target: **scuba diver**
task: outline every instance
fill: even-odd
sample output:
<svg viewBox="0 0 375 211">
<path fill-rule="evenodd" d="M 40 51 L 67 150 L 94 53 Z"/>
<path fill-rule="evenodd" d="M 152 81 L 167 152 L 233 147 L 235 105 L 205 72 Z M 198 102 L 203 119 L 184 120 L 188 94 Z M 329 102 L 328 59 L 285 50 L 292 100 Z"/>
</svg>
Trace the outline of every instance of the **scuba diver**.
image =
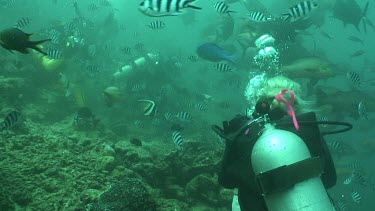
<svg viewBox="0 0 375 211">
<path fill-rule="evenodd" d="M 333 159 L 323 138 L 324 135 L 347 131 L 352 128 L 352 124 L 341 122 L 321 122 L 316 120 L 315 111 L 320 110 L 315 108 L 312 101 L 303 100 L 300 96 L 300 84 L 281 76 L 266 79 L 260 92 L 255 96 L 257 100 L 254 111 L 250 117 L 246 115 L 238 115 L 231 120 L 223 122 L 223 128 L 213 124 L 212 129 L 219 135 L 226 140 L 226 146 L 218 179 L 219 184 L 228 189 L 238 189 L 238 195 L 233 196 L 235 201 L 238 196 L 239 207 L 241 211 L 298 210 L 302 207 L 315 206 L 313 210 L 333 210 L 332 202 L 326 191 L 336 184 L 337 177 Z M 343 129 L 329 132 L 320 132 L 318 124 L 326 124 L 347 126 Z M 295 160 L 292 159 L 304 150 L 309 154 L 305 159 Z M 272 163 L 283 163 L 274 168 L 262 169 L 258 166 L 274 164 Z M 310 204 L 303 204 L 307 199 L 324 197 L 316 200 L 314 205 Z M 305 149 L 296 149 L 293 145 L 299 141 Z M 315 180 L 314 184 L 307 185 L 311 180 Z M 231 204 L 234 211 L 238 205 Z M 300 191 L 298 195 L 290 193 Z M 263 157 L 259 159 L 261 153 Z"/>
</svg>

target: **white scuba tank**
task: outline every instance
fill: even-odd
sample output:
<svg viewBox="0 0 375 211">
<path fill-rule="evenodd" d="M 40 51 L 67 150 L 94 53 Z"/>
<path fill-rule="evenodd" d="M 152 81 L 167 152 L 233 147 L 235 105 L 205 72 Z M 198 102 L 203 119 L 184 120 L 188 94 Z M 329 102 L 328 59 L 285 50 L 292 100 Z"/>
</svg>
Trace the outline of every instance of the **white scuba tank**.
<svg viewBox="0 0 375 211">
<path fill-rule="evenodd" d="M 251 156 L 253 170 L 256 175 L 260 173 L 269 171 L 282 166 L 293 164 L 311 157 L 309 150 L 302 139 L 294 133 L 288 131 L 276 129 L 271 124 L 266 124 L 265 129 L 260 137 L 255 144 Z M 299 183 L 288 189 L 263 195 L 269 211 L 330 211 L 334 210 L 323 184 L 319 176 L 317 176 Z"/>
</svg>

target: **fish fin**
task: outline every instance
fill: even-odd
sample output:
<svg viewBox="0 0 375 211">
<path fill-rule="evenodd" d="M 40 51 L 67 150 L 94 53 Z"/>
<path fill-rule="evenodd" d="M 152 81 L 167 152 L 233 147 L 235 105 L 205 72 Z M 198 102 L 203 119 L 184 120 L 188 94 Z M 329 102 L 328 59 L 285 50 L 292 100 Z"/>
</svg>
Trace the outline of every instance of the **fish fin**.
<svg viewBox="0 0 375 211">
<path fill-rule="evenodd" d="M 367 25 L 365 19 L 363 19 L 363 23 L 364 31 L 367 35 Z"/>
<path fill-rule="evenodd" d="M 238 56 L 234 55 L 230 55 L 232 56 L 227 56 L 225 60 L 226 60 L 236 66 L 237 66 L 237 62 L 234 60 L 237 59 Z"/>
<path fill-rule="evenodd" d="M 238 13 L 235 11 L 227 11 L 227 13 L 226 14 L 230 17 L 228 18 L 232 18 L 231 13 Z"/>
<path fill-rule="evenodd" d="M 23 54 L 28 54 L 29 52 L 26 48 L 22 50 L 19 50 L 19 52 L 21 52 Z"/>
<path fill-rule="evenodd" d="M 6 44 L 1 43 L 0 44 L 3 48 L 7 50 L 13 54 L 15 53 L 5 45 Z"/>
<path fill-rule="evenodd" d="M 366 16 L 369 6 L 369 1 L 368 1 L 365 6 L 363 12 L 362 16 L 363 14 L 363 17 L 367 17 Z"/>
<path fill-rule="evenodd" d="M 199 10 L 203 10 L 201 9 L 203 8 L 192 5 L 186 5 L 186 8 L 189 8 Z"/>
<path fill-rule="evenodd" d="M 51 39 L 44 39 L 46 40 L 34 41 L 30 41 L 30 48 L 31 48 L 43 54 L 43 55 L 47 55 L 41 48 L 36 45 L 38 45 L 48 41 L 51 41 Z"/>
<path fill-rule="evenodd" d="M 150 7 L 145 10 L 139 10 L 145 15 L 151 17 L 161 17 L 172 16 L 176 16 L 182 13 L 183 12 L 169 13 L 160 13 L 154 10 Z"/>
<path fill-rule="evenodd" d="M 291 14 L 287 13 L 283 13 L 285 14 L 282 14 L 282 17 L 284 17 L 283 22 L 285 22 L 291 19 L 292 15 L 291 17 Z"/>
</svg>

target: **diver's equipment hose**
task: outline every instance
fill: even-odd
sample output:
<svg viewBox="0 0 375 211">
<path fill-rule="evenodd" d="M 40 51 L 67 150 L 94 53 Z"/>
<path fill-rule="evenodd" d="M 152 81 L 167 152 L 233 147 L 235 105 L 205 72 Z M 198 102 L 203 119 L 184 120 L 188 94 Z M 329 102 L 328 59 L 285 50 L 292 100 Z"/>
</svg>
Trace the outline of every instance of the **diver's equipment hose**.
<svg viewBox="0 0 375 211">
<path fill-rule="evenodd" d="M 332 131 L 322 132 L 321 133 L 322 136 L 346 132 L 352 129 L 353 127 L 353 125 L 349 123 L 345 122 L 333 121 L 300 121 L 299 123 L 302 125 L 307 125 L 316 124 L 321 125 L 321 124 L 341 126 L 346 126 L 346 128 L 341 129 Z M 280 123 L 277 125 L 293 125 L 293 123 Z"/>
</svg>

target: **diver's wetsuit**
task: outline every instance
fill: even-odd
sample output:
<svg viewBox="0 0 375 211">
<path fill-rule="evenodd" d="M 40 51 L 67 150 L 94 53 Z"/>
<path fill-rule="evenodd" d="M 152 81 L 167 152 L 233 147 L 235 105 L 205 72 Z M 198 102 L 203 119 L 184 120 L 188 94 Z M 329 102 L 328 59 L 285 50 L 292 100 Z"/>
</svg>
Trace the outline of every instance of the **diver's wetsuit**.
<svg viewBox="0 0 375 211">
<path fill-rule="evenodd" d="M 247 135 L 241 134 L 231 142 L 227 142 L 224 155 L 222 162 L 222 167 L 218 179 L 220 184 L 224 187 L 229 189 L 238 188 L 238 197 L 241 209 L 241 211 L 268 211 L 262 195 L 258 191 L 255 181 L 255 176 L 252 169 L 251 162 L 251 153 L 255 143 L 259 136 L 257 135 L 260 127 L 254 126 Z M 287 116 L 277 122 L 281 124 L 276 124 L 276 128 L 279 129 L 287 130 L 296 134 L 303 139 L 309 149 L 312 157 L 320 156 L 323 163 L 323 171 L 321 178 L 325 188 L 328 189 L 336 184 L 337 177 L 333 161 L 330 153 L 325 142 L 320 134 L 317 124 L 300 125 L 300 129 L 297 131 L 291 123 L 292 121 L 291 117 Z M 242 125 L 246 123 L 249 119 L 244 116 L 238 116 L 230 121 L 227 127 L 224 131 L 224 135 L 229 135 L 236 132 Z M 311 112 L 305 114 L 296 116 L 299 121 L 316 121 L 315 114 Z"/>
</svg>

